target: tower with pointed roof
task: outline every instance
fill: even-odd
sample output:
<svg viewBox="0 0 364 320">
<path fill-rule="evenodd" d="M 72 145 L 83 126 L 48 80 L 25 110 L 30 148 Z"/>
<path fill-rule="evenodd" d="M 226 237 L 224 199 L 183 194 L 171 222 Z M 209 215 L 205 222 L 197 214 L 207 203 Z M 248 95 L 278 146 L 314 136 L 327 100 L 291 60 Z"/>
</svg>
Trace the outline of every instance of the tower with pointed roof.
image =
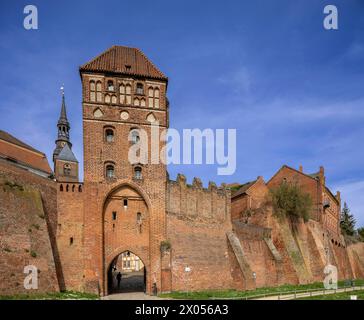
<svg viewBox="0 0 364 320">
<path fill-rule="evenodd" d="M 60 116 L 57 124 L 58 134 L 56 142 L 55 140 L 56 145 L 55 149 L 53 153 L 54 171 L 56 180 L 60 182 L 79 182 L 78 167 L 78 161 L 72 151 L 72 144 L 70 140 L 70 125 L 67 116 L 66 108 L 64 91 L 62 86 L 62 100 Z"/>
<path fill-rule="evenodd" d="M 139 49 L 122 46 L 113 46 L 95 58 L 80 67 L 83 95 L 84 189 L 84 203 L 85 275 L 84 280 L 87 287 L 98 285 L 104 295 L 109 293 L 108 280 L 111 266 L 122 252 L 126 250 L 135 254 L 142 260 L 146 270 L 145 281 L 146 292 L 151 293 L 152 289 L 165 290 L 170 277 L 170 271 L 164 271 L 162 282 L 162 269 L 161 242 L 166 240 L 166 188 L 167 174 L 165 162 L 152 163 L 150 154 L 147 163 L 133 163 L 128 156 L 130 148 L 145 135 L 150 142 L 153 127 L 160 133 L 168 127 L 168 107 L 166 95 L 168 79 Z M 153 151 L 159 155 L 165 144 L 162 140 Z"/>
</svg>

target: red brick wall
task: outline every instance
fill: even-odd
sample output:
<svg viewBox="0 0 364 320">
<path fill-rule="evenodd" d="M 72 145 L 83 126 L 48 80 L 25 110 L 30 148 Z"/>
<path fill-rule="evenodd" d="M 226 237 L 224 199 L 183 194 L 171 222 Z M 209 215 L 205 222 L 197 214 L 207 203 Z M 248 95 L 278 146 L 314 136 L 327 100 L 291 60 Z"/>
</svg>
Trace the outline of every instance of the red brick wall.
<svg viewBox="0 0 364 320">
<path fill-rule="evenodd" d="M 179 175 L 177 181 L 169 181 L 167 191 L 167 234 L 171 244 L 172 290 L 181 291 L 234 288 L 242 282 L 238 275 L 242 272 L 237 268 L 237 261 L 228 243 L 226 233 L 231 230 L 230 207 L 230 191 L 223 188 L 216 188 L 215 184 L 210 184 L 208 189 L 204 189 L 200 181 L 195 179 L 193 185 L 187 185 L 185 177 Z M 185 267 L 191 267 L 190 273 L 185 271 Z M 233 277 L 232 272 L 235 268 L 237 275 Z"/>
<path fill-rule="evenodd" d="M 55 183 L 51 180 L 36 175 L 1 161 L 0 162 L 0 261 L 0 294 L 31 293 L 58 291 L 62 281 L 60 273 L 57 280 L 56 266 L 58 262 L 57 250 L 52 233 L 56 224 L 56 194 Z M 38 269 L 38 290 L 26 290 L 23 285 L 24 277 L 23 268 L 28 265 L 35 265 Z"/>
</svg>

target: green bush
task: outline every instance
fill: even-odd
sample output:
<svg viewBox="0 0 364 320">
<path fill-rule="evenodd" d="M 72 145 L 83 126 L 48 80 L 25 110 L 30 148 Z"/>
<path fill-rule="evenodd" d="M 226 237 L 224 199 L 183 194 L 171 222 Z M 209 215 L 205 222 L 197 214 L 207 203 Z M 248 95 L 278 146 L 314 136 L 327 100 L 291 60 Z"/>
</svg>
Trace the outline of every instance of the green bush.
<svg viewBox="0 0 364 320">
<path fill-rule="evenodd" d="M 310 213 L 312 209 L 312 200 L 310 195 L 302 191 L 300 187 L 297 184 L 285 182 L 282 182 L 278 187 L 270 190 L 269 198 L 272 205 L 274 214 L 278 217 L 287 217 L 292 219 L 302 218 L 306 223 L 310 217 Z"/>
</svg>

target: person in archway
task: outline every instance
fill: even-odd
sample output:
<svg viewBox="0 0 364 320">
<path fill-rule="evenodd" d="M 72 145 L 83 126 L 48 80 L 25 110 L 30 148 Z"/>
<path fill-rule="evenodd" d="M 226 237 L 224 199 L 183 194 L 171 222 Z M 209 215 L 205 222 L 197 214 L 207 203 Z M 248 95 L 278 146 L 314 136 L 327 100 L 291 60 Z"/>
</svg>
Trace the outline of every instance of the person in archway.
<svg viewBox="0 0 364 320">
<path fill-rule="evenodd" d="M 122 275 L 119 271 L 116 277 L 118 286 L 118 288 L 120 288 L 120 286 Z"/>
</svg>

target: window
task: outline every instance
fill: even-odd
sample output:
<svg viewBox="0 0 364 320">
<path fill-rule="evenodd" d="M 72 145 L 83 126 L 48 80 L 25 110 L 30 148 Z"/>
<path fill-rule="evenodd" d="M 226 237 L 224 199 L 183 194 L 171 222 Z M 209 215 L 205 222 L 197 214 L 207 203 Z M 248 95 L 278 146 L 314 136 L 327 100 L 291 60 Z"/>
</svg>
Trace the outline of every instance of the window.
<svg viewBox="0 0 364 320">
<path fill-rule="evenodd" d="M 132 129 L 131 136 L 131 142 L 134 144 L 138 143 L 140 140 L 140 138 L 139 131 L 135 129 L 133 131 Z"/>
<path fill-rule="evenodd" d="M 160 104 L 159 102 L 160 96 L 160 92 L 159 88 L 148 87 L 148 101 L 149 107 L 153 108 L 159 108 Z"/>
<path fill-rule="evenodd" d="M 141 83 L 137 83 L 136 90 L 136 94 L 140 95 L 144 95 L 144 91 L 143 84 Z"/>
<path fill-rule="evenodd" d="M 102 86 L 101 81 L 97 81 L 96 86 L 96 98 L 97 102 L 102 102 Z"/>
<path fill-rule="evenodd" d="M 74 241 L 73 237 L 70 237 L 70 245 L 72 245 Z"/>
<path fill-rule="evenodd" d="M 106 178 L 114 178 L 114 165 L 110 164 L 109 163 L 106 167 Z"/>
<path fill-rule="evenodd" d="M 121 83 L 119 87 L 120 101 L 121 104 L 131 104 L 131 85 L 129 84 L 125 84 Z"/>
<path fill-rule="evenodd" d="M 117 102 L 117 97 L 114 95 L 112 95 L 111 99 L 111 103 L 114 104 L 118 103 Z"/>
<path fill-rule="evenodd" d="M 124 209 L 126 210 L 128 206 L 128 200 L 126 199 L 124 199 L 123 202 Z"/>
<path fill-rule="evenodd" d="M 117 214 L 116 210 L 115 212 L 114 210 L 112 213 L 112 219 L 115 220 L 116 220 Z"/>
<path fill-rule="evenodd" d="M 134 106 L 140 106 L 140 100 L 137 98 L 135 98 L 134 101 Z"/>
<path fill-rule="evenodd" d="M 139 180 L 142 179 L 142 171 L 141 167 L 135 167 L 134 170 L 134 178 Z"/>
<path fill-rule="evenodd" d="M 110 91 L 114 91 L 114 86 L 113 81 L 109 80 L 107 83 L 107 90 Z"/>
<path fill-rule="evenodd" d="M 96 88 L 95 81 L 91 80 L 93 81 L 90 81 L 90 100 L 91 102 L 95 102 L 96 100 Z"/>
<path fill-rule="evenodd" d="M 64 165 L 63 171 L 65 176 L 69 176 L 71 173 L 71 165 L 67 163 Z"/>
<path fill-rule="evenodd" d="M 105 138 L 106 142 L 113 142 L 114 140 L 114 131 L 111 129 L 106 129 L 105 134 Z"/>
<path fill-rule="evenodd" d="M 105 103 L 110 103 L 111 101 L 110 96 L 111 95 L 107 94 L 105 96 Z"/>
</svg>

